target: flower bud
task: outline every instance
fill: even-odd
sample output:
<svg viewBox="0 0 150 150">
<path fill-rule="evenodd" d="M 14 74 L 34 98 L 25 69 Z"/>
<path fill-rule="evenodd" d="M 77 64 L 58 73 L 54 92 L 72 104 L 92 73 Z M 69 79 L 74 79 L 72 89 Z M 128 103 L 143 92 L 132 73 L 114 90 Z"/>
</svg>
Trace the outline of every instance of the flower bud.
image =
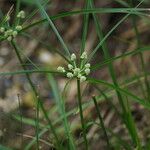
<svg viewBox="0 0 150 150">
<path fill-rule="evenodd" d="M 6 39 L 10 42 L 12 40 L 12 36 L 10 36 Z"/>
<path fill-rule="evenodd" d="M 80 58 L 83 59 L 87 59 L 87 53 L 85 52 L 83 52 Z"/>
<path fill-rule="evenodd" d="M 74 75 L 70 72 L 68 72 L 67 75 L 68 78 L 72 78 L 73 76 Z"/>
<path fill-rule="evenodd" d="M 86 63 L 88 64 L 85 64 L 85 68 L 90 68 L 91 64 L 90 66 L 90 63 Z"/>
<path fill-rule="evenodd" d="M 90 69 L 88 68 L 85 69 L 85 73 L 87 76 L 90 72 Z"/>
<path fill-rule="evenodd" d="M 80 74 L 79 73 L 77 77 L 80 78 L 81 78 L 82 75 Z"/>
<path fill-rule="evenodd" d="M 21 29 L 22 31 L 22 26 L 18 25 L 17 27 L 16 25 L 16 30 L 20 31 Z"/>
<path fill-rule="evenodd" d="M 65 71 L 64 67 L 59 66 L 57 69 L 58 71 L 64 73 Z"/>
<path fill-rule="evenodd" d="M 74 74 L 74 75 L 78 75 L 79 72 L 80 74 L 80 69 L 78 68 L 76 68 L 73 70 Z"/>
<path fill-rule="evenodd" d="M 20 11 L 17 15 L 18 18 L 23 18 L 21 19 L 25 18 L 25 12 L 24 11 Z"/>
<path fill-rule="evenodd" d="M 73 61 L 76 60 L 76 55 L 73 53 L 71 56 L 71 60 Z"/>
<path fill-rule="evenodd" d="M 13 31 L 12 35 L 14 36 L 12 37 L 16 37 L 18 33 L 17 31 Z"/>
<path fill-rule="evenodd" d="M 0 31 L 2 34 L 5 30 L 5 28 L 3 27 L 2 28 L 1 26 Z"/>
<path fill-rule="evenodd" d="M 70 64 L 68 64 L 68 69 L 71 70 L 73 69 L 73 66 Z"/>
<path fill-rule="evenodd" d="M 85 76 L 81 76 L 80 78 L 80 82 L 84 82 L 86 79 L 86 77 Z"/>
</svg>

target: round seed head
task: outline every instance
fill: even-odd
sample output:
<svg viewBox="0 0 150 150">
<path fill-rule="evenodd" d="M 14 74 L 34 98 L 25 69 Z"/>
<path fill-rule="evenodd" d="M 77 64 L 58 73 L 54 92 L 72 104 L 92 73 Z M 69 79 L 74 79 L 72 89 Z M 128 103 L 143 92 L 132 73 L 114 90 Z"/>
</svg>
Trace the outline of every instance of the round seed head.
<svg viewBox="0 0 150 150">
<path fill-rule="evenodd" d="M 2 28 L 1 26 L 0 31 L 2 34 L 5 30 L 5 28 L 3 27 Z"/>
<path fill-rule="evenodd" d="M 10 29 L 6 31 L 4 35 L 7 36 L 9 36 L 13 34 L 13 30 L 11 29 Z"/>
<path fill-rule="evenodd" d="M 87 59 L 87 53 L 85 52 L 83 52 L 80 58 L 83 59 Z"/>
<path fill-rule="evenodd" d="M 85 69 L 85 73 L 87 76 L 90 72 L 90 69 L 88 68 Z"/>
<path fill-rule="evenodd" d="M 10 36 L 6 39 L 10 42 L 12 40 L 12 36 Z"/>
<path fill-rule="evenodd" d="M 25 13 L 23 10 L 21 11 L 17 14 L 18 19 L 19 18 L 23 18 L 21 19 L 25 18 Z"/>
<path fill-rule="evenodd" d="M 91 64 L 90 66 L 90 63 L 86 63 L 88 64 L 85 64 L 85 68 L 90 68 Z"/>
<path fill-rule="evenodd" d="M 81 78 L 82 75 L 80 74 L 79 73 L 77 77 L 80 78 Z"/>
<path fill-rule="evenodd" d="M 65 71 L 64 67 L 59 66 L 57 69 L 58 71 L 64 73 Z"/>
<path fill-rule="evenodd" d="M 80 82 L 82 82 L 86 81 L 86 77 L 85 76 L 81 76 L 80 78 Z"/>
<path fill-rule="evenodd" d="M 67 75 L 68 78 L 72 78 L 73 76 L 74 75 L 70 72 L 68 72 Z"/>
<path fill-rule="evenodd" d="M 71 70 L 73 69 L 73 66 L 70 64 L 68 64 L 68 69 Z"/>
<path fill-rule="evenodd" d="M 74 75 L 78 75 L 80 73 L 80 69 L 78 68 L 76 68 L 73 70 L 74 74 Z"/>
<path fill-rule="evenodd" d="M 73 53 L 71 56 L 71 60 L 73 61 L 76 60 L 76 55 Z"/>
<path fill-rule="evenodd" d="M 16 37 L 18 33 L 17 31 L 13 31 L 12 35 L 14 36 L 12 37 Z"/>
<path fill-rule="evenodd" d="M 18 25 L 17 27 L 16 25 L 16 30 L 20 31 L 21 29 L 22 31 L 22 26 Z"/>
</svg>

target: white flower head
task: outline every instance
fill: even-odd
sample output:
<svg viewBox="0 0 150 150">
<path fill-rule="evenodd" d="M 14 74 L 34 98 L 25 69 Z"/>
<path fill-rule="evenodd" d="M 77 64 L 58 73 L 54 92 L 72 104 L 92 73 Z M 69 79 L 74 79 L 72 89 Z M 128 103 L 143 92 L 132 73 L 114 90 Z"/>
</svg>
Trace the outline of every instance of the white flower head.
<svg viewBox="0 0 150 150">
<path fill-rule="evenodd" d="M 22 9 L 17 15 L 18 18 L 23 18 L 21 19 L 25 18 L 25 13 Z"/>
<path fill-rule="evenodd" d="M 17 27 L 16 25 L 16 30 L 20 31 L 21 29 L 22 31 L 22 26 L 18 25 Z"/>
<path fill-rule="evenodd" d="M 87 59 L 87 53 L 85 52 L 83 52 L 80 58 L 83 59 Z"/>
<path fill-rule="evenodd" d="M 64 67 L 59 66 L 57 69 L 58 71 L 64 73 L 65 71 Z"/>
<path fill-rule="evenodd" d="M 13 31 L 12 35 L 14 36 L 12 37 L 16 37 L 18 33 L 17 31 Z"/>
<path fill-rule="evenodd" d="M 10 42 L 12 40 L 12 36 L 10 36 L 6 39 Z"/>
<path fill-rule="evenodd" d="M 68 64 L 68 69 L 71 70 L 74 68 L 71 64 Z"/>
<path fill-rule="evenodd" d="M 73 78 L 73 74 L 70 72 L 68 72 L 67 75 L 68 78 Z"/>
<path fill-rule="evenodd" d="M 86 81 L 86 77 L 85 76 L 81 76 L 80 78 L 80 82 L 82 82 Z"/>
<path fill-rule="evenodd" d="M 90 63 L 86 63 L 88 64 L 85 64 L 85 68 L 90 68 L 91 64 L 90 66 Z"/>
<path fill-rule="evenodd" d="M 2 34 L 5 30 L 5 28 L 3 27 L 2 28 L 1 26 L 0 31 Z"/>
<path fill-rule="evenodd" d="M 81 78 L 82 75 L 79 73 L 77 77 L 80 78 Z"/>
<path fill-rule="evenodd" d="M 80 68 L 76 68 L 73 70 L 74 74 L 74 75 L 78 75 L 80 72 Z"/>
<path fill-rule="evenodd" d="M 76 55 L 73 53 L 71 56 L 71 60 L 73 61 L 76 60 Z"/>
<path fill-rule="evenodd" d="M 90 63 L 83 64 L 84 60 L 85 62 L 87 58 L 87 53 L 85 52 L 83 52 L 80 58 L 81 60 L 82 58 L 81 63 L 82 64 L 77 64 L 76 58 L 77 59 L 76 55 L 74 54 L 75 53 L 71 54 L 70 60 L 71 58 L 72 63 L 68 63 L 66 71 L 63 67 L 60 66 L 56 69 L 61 72 L 65 72 L 67 78 L 71 78 L 69 79 L 76 78 L 78 81 L 79 79 L 81 83 L 82 82 L 86 81 L 87 77 L 90 73 L 91 69 L 90 71 L 90 65 L 91 67 Z"/>
<path fill-rule="evenodd" d="M 88 68 L 85 69 L 85 74 L 88 75 L 90 74 L 90 69 Z"/>
<path fill-rule="evenodd" d="M 9 36 L 13 34 L 13 30 L 11 29 L 10 29 L 6 31 L 5 32 L 4 36 Z"/>
</svg>

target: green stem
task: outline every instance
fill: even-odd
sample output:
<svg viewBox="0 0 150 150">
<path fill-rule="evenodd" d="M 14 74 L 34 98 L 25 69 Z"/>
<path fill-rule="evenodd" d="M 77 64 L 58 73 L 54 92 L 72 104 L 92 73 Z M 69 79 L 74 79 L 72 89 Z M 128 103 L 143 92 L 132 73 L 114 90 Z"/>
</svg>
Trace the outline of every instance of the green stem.
<svg viewBox="0 0 150 150">
<path fill-rule="evenodd" d="M 137 41 L 137 47 L 140 48 L 141 47 L 141 43 L 138 29 L 136 23 L 136 16 L 134 15 L 132 15 L 132 22 L 134 30 L 136 35 Z M 145 73 L 145 79 L 144 80 L 147 92 L 147 98 L 150 102 L 150 87 L 147 75 Z M 145 72 L 146 72 L 146 70 L 143 56 L 142 52 L 139 52 L 139 55 L 141 63 L 142 71 Z M 130 0 L 130 3 L 131 7 L 134 7 L 134 1 L 132 0 Z M 144 89 L 141 90 L 144 92 Z M 141 86 L 142 88 L 142 85 Z"/>
<path fill-rule="evenodd" d="M 21 95 L 17 94 L 18 100 L 19 111 L 20 115 L 21 125 L 21 150 L 23 147 L 23 120 L 21 108 L 21 103 L 20 96 Z"/>
<path fill-rule="evenodd" d="M 99 107 L 97 103 L 97 101 L 94 95 L 92 98 L 94 102 L 95 106 L 98 116 L 101 126 L 102 129 L 104 133 L 107 144 L 108 148 L 108 150 L 111 150 L 112 149 L 110 144 L 108 135 L 107 134 L 103 120 L 102 116 L 101 115 L 100 111 L 98 107 Z"/>
<path fill-rule="evenodd" d="M 17 15 L 19 12 L 20 8 L 21 0 L 17 0 L 16 9 L 15 15 L 14 24 L 15 25 L 19 24 L 19 18 L 18 20 Z"/>
<path fill-rule="evenodd" d="M 132 139 L 135 143 L 138 147 L 139 146 L 139 142 L 138 144 L 137 142 L 134 137 L 134 136 L 129 128 L 129 127 L 126 121 L 126 118 L 124 118 L 124 114 L 126 114 L 126 106 L 121 92 L 117 90 L 116 89 L 117 98 L 118 96 L 119 103 L 122 109 L 122 113 L 121 113 L 123 117 L 122 117 L 124 120 L 124 122 L 127 128 Z M 94 13 L 93 16 L 96 28 L 98 34 L 99 40 L 103 40 L 104 38 L 104 37 L 101 24 L 100 19 L 99 21 L 97 17 Z M 111 76 L 114 86 L 117 86 L 115 87 L 120 88 L 118 83 L 114 67 L 113 66 L 112 62 L 111 62 L 107 64 L 109 65 L 108 66 L 109 72 Z M 111 58 L 108 47 L 107 48 L 107 44 L 105 40 L 102 45 L 102 48 L 104 55 L 105 60 L 109 60 Z M 91 8 L 93 8 L 94 4 L 93 5 L 93 0 L 91 2 Z"/>
<path fill-rule="evenodd" d="M 37 150 L 39 150 L 39 101 L 37 101 L 36 112 L 36 120 L 35 118 L 36 126 L 36 135 L 37 145 L 36 146 Z"/>
<path fill-rule="evenodd" d="M 28 81 L 30 85 L 35 96 L 35 98 L 41 109 L 46 119 L 47 120 L 53 135 L 54 135 L 57 145 L 58 149 L 62 150 L 62 146 L 60 144 L 59 140 L 55 131 L 55 129 L 52 124 L 51 120 L 50 120 L 46 111 L 40 98 L 37 91 L 36 92 L 36 88 L 34 86 L 34 84 L 33 84 L 31 79 L 28 73 L 25 74 Z M 22 59 L 18 49 L 15 41 L 11 41 L 11 45 L 12 45 L 14 49 L 20 63 L 21 64 L 23 64 L 23 60 Z M 25 71 L 26 69 L 27 68 L 23 65 L 22 66 Z M 37 139 L 38 141 L 38 137 L 36 137 Z"/>
<path fill-rule="evenodd" d="M 78 103 L 80 115 L 81 123 L 83 132 L 83 136 L 85 145 L 85 149 L 88 150 L 88 142 L 86 136 L 86 127 L 84 121 L 83 115 L 82 104 L 81 90 L 80 87 L 80 80 L 77 79 L 77 84 L 78 98 Z"/>
<path fill-rule="evenodd" d="M 88 27 L 89 21 L 89 14 L 85 14 L 84 16 L 83 23 L 83 28 L 82 39 L 80 51 L 80 57 L 81 55 L 85 49 L 86 40 L 87 36 Z M 85 10 L 89 9 L 89 0 L 86 0 L 85 3 Z"/>
</svg>

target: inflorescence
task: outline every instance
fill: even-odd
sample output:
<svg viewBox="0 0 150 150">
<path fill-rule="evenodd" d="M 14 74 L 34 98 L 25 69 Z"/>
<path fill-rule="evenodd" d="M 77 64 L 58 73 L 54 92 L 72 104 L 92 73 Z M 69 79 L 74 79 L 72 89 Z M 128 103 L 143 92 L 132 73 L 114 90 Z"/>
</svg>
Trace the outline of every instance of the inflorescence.
<svg viewBox="0 0 150 150">
<path fill-rule="evenodd" d="M 4 26 L 0 27 L 0 35 L 1 33 L 4 37 L 5 38 L 9 41 L 13 41 L 11 40 L 16 37 L 18 34 L 18 32 L 22 30 L 22 25 L 18 25 L 20 24 L 16 25 L 15 27 L 7 27 L 7 28 Z M 19 20 L 20 19 L 24 19 L 25 17 L 25 12 L 21 10 L 17 15 L 17 19 Z M 10 16 L 8 15 L 6 15 L 5 20 L 5 22 L 8 22 L 10 20 Z"/>
<path fill-rule="evenodd" d="M 80 82 L 82 82 L 86 81 L 87 77 L 90 73 L 90 65 L 91 67 L 90 63 L 83 64 L 86 62 L 87 62 L 87 53 L 85 52 L 84 51 L 80 57 L 80 61 L 81 59 L 80 64 L 78 68 L 77 61 L 76 62 L 77 58 L 75 54 L 73 53 L 70 58 L 71 62 L 71 63 L 68 64 L 68 68 L 66 70 L 64 67 L 60 66 L 56 69 L 60 72 L 65 73 L 68 78 L 76 78 L 80 80 Z"/>
</svg>

